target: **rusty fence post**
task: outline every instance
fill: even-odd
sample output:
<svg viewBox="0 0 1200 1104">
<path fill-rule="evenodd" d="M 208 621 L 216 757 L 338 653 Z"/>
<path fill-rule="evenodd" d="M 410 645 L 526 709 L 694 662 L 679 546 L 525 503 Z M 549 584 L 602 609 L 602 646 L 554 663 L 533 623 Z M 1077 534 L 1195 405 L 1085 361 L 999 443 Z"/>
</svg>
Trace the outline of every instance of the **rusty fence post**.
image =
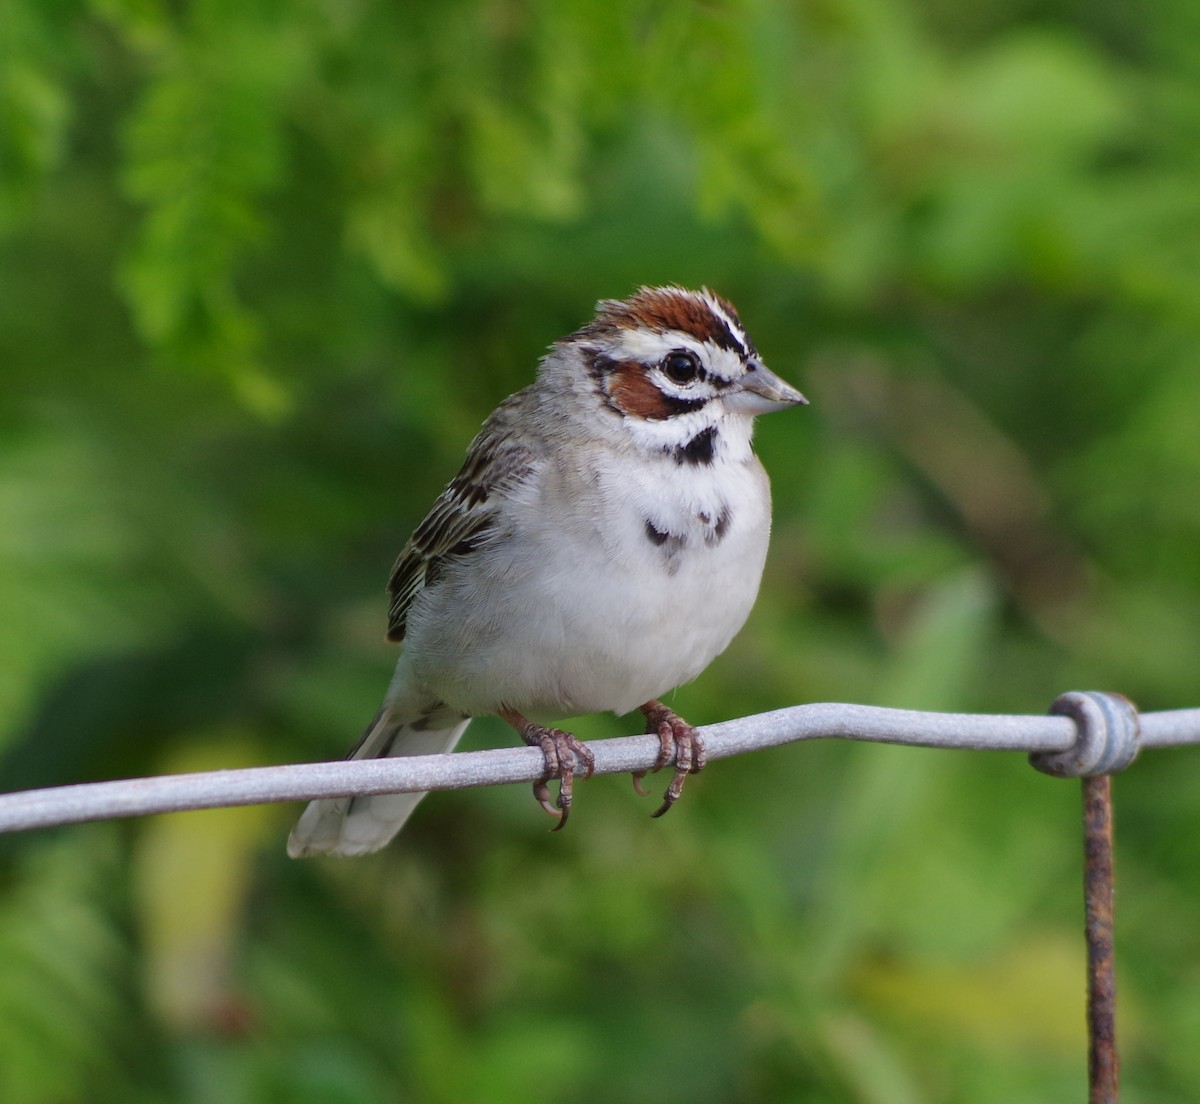
<svg viewBox="0 0 1200 1104">
<path fill-rule="evenodd" d="M 1135 706 L 1122 695 L 1088 691 L 1063 694 L 1051 705 L 1050 713 L 1071 717 L 1077 728 L 1077 742 L 1066 751 L 1031 755 L 1035 768 L 1058 777 L 1081 777 L 1083 797 L 1085 932 L 1087 951 L 1088 1104 L 1117 1104 L 1119 1061 L 1115 1027 L 1116 1005 L 1114 949 L 1114 888 L 1112 800 L 1111 774 L 1125 769 L 1138 754 L 1141 736 L 1139 716 Z"/>
<path fill-rule="evenodd" d="M 1082 778 L 1085 858 L 1084 872 L 1085 924 L 1088 968 L 1087 997 L 1089 1104 L 1118 1104 L 1119 1061 L 1115 1030 L 1116 996 L 1113 940 L 1114 928 L 1113 900 L 1114 896 L 1112 792 L 1111 775 Z"/>
</svg>

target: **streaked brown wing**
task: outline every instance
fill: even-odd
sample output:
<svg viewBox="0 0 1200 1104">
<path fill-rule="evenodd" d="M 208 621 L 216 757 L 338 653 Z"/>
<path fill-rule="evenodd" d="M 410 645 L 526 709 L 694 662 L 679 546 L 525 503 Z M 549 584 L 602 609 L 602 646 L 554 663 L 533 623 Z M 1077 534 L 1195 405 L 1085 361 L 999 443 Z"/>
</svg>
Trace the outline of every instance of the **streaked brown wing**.
<svg viewBox="0 0 1200 1104">
<path fill-rule="evenodd" d="M 472 443 L 462 469 L 445 489 L 407 543 L 393 567 L 387 588 L 391 596 L 387 639 L 398 642 L 404 639 L 408 612 L 414 597 L 427 585 L 433 585 L 440 566 L 452 558 L 471 554 L 497 529 L 497 499 L 529 478 L 535 469 L 535 453 L 525 442 L 513 438 L 505 404 L 495 413 Z"/>
</svg>

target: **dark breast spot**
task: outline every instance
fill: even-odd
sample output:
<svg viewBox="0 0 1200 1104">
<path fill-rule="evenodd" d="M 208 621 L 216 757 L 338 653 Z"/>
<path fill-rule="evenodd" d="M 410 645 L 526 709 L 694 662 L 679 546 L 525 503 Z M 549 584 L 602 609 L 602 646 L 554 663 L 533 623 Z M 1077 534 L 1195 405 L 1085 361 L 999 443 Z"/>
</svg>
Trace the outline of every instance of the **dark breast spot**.
<svg viewBox="0 0 1200 1104">
<path fill-rule="evenodd" d="M 686 444 L 677 447 L 674 451 L 674 456 L 677 463 L 682 465 L 686 463 L 695 466 L 709 465 L 713 462 L 718 441 L 717 430 L 715 426 L 709 426 L 689 440 Z"/>
<path fill-rule="evenodd" d="M 658 530 L 648 518 L 645 522 L 645 528 L 646 534 L 651 543 L 658 547 L 662 545 L 669 539 L 670 534 L 666 532 Z"/>
<path fill-rule="evenodd" d="M 710 515 L 704 514 L 699 518 L 706 527 L 704 538 L 705 544 L 711 547 L 720 543 L 728 532 L 732 516 L 729 506 L 723 506 L 714 523 Z"/>
<path fill-rule="evenodd" d="M 662 550 L 663 556 L 663 564 L 668 575 L 674 575 L 679 567 L 680 555 L 686 544 L 687 540 L 686 536 L 680 536 L 658 529 L 650 519 L 645 520 L 645 530 L 647 538 L 654 546 Z"/>
</svg>

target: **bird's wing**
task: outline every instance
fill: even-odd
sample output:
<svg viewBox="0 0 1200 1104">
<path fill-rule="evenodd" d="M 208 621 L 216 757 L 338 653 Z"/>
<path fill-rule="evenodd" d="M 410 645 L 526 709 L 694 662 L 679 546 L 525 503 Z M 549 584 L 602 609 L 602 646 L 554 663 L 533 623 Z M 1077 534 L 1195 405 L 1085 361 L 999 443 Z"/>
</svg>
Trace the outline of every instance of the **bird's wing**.
<svg viewBox="0 0 1200 1104">
<path fill-rule="evenodd" d="M 408 612 L 415 596 L 432 581 L 439 567 L 450 559 L 470 554 L 498 529 L 498 500 L 529 479 L 536 469 L 536 454 L 527 442 L 514 433 L 504 405 L 487 422 L 470 447 L 462 469 L 447 486 L 409 540 L 392 569 L 388 585 L 391 601 L 389 609 L 388 639 L 399 643 L 404 637 Z"/>
</svg>

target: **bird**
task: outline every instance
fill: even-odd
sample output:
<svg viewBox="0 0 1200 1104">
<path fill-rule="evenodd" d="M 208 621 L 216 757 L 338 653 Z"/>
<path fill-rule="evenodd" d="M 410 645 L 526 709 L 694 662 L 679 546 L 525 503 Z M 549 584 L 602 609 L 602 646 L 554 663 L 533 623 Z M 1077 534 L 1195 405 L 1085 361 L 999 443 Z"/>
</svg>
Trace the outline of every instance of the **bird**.
<svg viewBox="0 0 1200 1104">
<path fill-rule="evenodd" d="M 697 676 L 724 650 L 747 619 L 759 589 L 771 527 L 770 482 L 751 445 L 755 416 L 808 402 L 799 391 L 767 368 L 732 304 L 712 290 L 641 286 L 629 298 L 600 300 L 591 321 L 550 345 L 533 382 L 499 404 L 468 448 L 465 462 L 405 544 L 389 576 L 388 639 L 403 645 L 384 702 L 349 758 L 408 756 L 451 752 L 473 717 L 496 714 L 545 755 L 545 774 L 534 786 L 534 798 L 564 826 L 569 819 L 578 764 L 590 776 L 595 757 L 582 741 L 543 722 L 592 712 L 642 713 L 661 746 L 654 770 L 674 760 L 675 772 L 656 816 L 665 814 L 706 759 L 700 734 L 659 699 Z M 287 841 L 290 856 L 359 855 L 379 850 L 395 837 L 424 793 L 320 798 L 306 807 Z M 557 780 L 560 792 L 552 803 L 548 783 Z"/>
</svg>

